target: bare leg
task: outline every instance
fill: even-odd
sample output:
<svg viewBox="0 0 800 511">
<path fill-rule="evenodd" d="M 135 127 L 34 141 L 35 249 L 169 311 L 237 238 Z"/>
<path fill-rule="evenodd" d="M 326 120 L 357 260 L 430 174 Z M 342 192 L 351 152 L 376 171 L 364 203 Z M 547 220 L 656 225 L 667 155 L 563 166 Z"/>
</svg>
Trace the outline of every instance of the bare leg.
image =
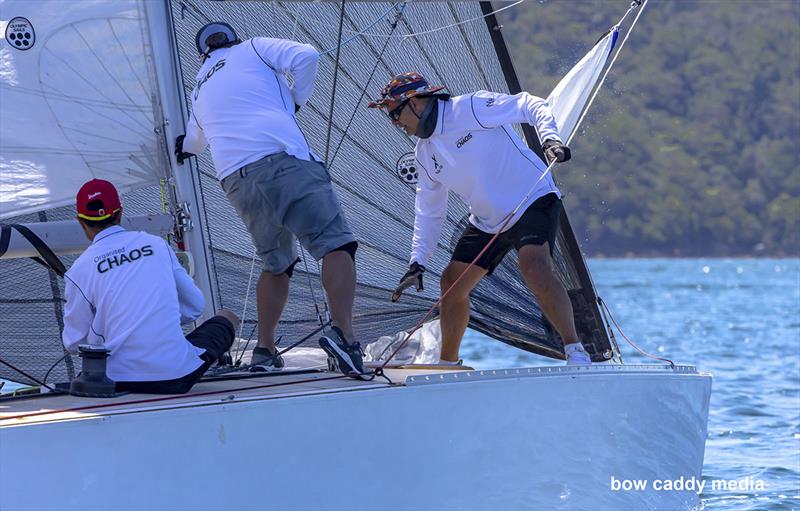
<svg viewBox="0 0 800 511">
<path fill-rule="evenodd" d="M 525 281 L 535 296 L 544 314 L 553 325 L 560 335 L 565 345 L 577 342 L 578 338 L 575 326 L 572 306 L 566 289 L 554 273 L 548 243 L 541 245 L 524 245 L 519 252 L 520 268 Z"/>
<path fill-rule="evenodd" d="M 259 278 L 256 289 L 258 320 L 258 340 L 257 347 L 269 349 L 273 353 L 277 352 L 274 342 L 274 334 L 281 315 L 288 298 L 289 286 L 289 278 L 287 274 L 274 275 L 268 272 L 262 272 Z"/>
<path fill-rule="evenodd" d="M 472 265 L 458 283 L 444 298 L 441 303 L 440 318 L 442 337 L 442 350 L 440 358 L 445 361 L 456 362 L 459 358 L 459 348 L 469 320 L 470 304 L 469 296 L 471 291 L 488 271 Z M 443 272 L 440 283 L 442 295 L 450 288 L 469 265 L 462 262 L 451 261 Z"/>
<path fill-rule="evenodd" d="M 338 250 L 323 256 L 322 271 L 322 282 L 328 297 L 333 325 L 341 329 L 346 339 L 350 343 L 356 341 L 352 326 L 352 312 L 355 294 L 356 278 L 355 265 L 350 255 L 346 251 Z"/>
</svg>

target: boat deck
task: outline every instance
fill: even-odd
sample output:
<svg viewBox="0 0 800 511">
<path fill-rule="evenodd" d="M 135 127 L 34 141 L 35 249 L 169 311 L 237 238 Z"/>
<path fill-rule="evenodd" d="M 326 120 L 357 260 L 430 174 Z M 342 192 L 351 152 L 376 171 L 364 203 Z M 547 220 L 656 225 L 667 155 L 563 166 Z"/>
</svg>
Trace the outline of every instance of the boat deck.
<svg viewBox="0 0 800 511">
<path fill-rule="evenodd" d="M 189 393 L 178 395 L 166 395 L 127 393 L 111 398 L 91 398 L 75 396 L 68 394 L 37 394 L 27 397 L 0 400 L 0 427 L 65 420 L 77 419 L 172 408 L 216 405 L 225 402 L 269 399 L 312 394 L 373 389 L 405 384 L 407 378 L 456 371 L 470 371 L 467 367 L 454 369 L 438 367 L 409 366 L 385 369 L 386 378 L 376 377 L 370 380 L 359 380 L 317 368 L 291 368 L 278 372 L 250 373 L 229 373 L 209 378 L 196 384 Z"/>
<path fill-rule="evenodd" d="M 378 389 L 401 386 L 473 381 L 480 379 L 497 379 L 531 377 L 568 376 L 572 377 L 601 375 L 611 373 L 645 373 L 698 374 L 693 366 L 637 365 L 628 366 L 595 364 L 589 367 L 571 366 L 483 370 L 475 370 L 466 366 L 415 365 L 387 367 L 383 376 L 360 380 L 327 370 L 325 353 L 318 349 L 300 348 L 285 358 L 287 366 L 281 371 L 256 373 L 248 372 L 229 372 L 208 375 L 187 393 L 179 395 L 166 395 L 126 393 L 110 398 L 93 398 L 74 396 L 67 393 L 52 393 L 34 394 L 23 397 L 0 399 L 0 428 L 67 420 L 76 420 L 178 408 L 213 406 L 233 402 L 241 402 Z"/>
</svg>

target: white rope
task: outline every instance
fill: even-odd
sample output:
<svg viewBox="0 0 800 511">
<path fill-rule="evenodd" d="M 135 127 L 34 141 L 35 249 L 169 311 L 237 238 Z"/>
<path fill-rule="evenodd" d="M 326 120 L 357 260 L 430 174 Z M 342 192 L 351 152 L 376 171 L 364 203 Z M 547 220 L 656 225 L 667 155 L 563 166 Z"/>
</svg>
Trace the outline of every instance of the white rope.
<svg viewBox="0 0 800 511">
<path fill-rule="evenodd" d="M 252 256 L 251 266 L 246 293 L 240 322 L 239 339 L 242 339 L 244 325 L 245 323 L 246 313 L 249 299 L 249 295 L 253 278 L 254 272 L 255 263 L 257 256 L 257 250 L 258 249 L 254 248 L 253 257 Z M 237 345 L 236 355 L 239 355 L 239 346 Z M 236 360 L 236 357 L 232 357 L 232 359 Z"/>
</svg>

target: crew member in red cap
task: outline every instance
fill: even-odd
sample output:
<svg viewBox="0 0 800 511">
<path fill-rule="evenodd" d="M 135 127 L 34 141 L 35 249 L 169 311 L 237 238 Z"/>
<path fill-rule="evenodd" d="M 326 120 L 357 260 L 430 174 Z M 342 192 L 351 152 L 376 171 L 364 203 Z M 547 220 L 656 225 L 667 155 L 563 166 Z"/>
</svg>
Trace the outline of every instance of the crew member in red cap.
<svg viewBox="0 0 800 511">
<path fill-rule="evenodd" d="M 122 207 L 117 190 L 109 181 L 94 179 L 82 185 L 76 197 L 77 218 L 91 244 L 72 265 L 65 275 L 66 301 L 62 339 L 67 350 L 76 351 L 79 344 L 102 344 L 111 351 L 107 364 L 107 375 L 117 382 L 117 390 L 150 393 L 185 393 L 201 378 L 209 366 L 230 348 L 238 321 L 234 313 L 223 310 L 184 337 L 180 324 L 197 320 L 204 307 L 203 295 L 179 263 L 173 251 L 163 239 L 144 232 L 127 231 L 120 226 Z"/>
<path fill-rule="evenodd" d="M 561 195 L 545 163 L 521 140 L 512 127 L 516 123 L 526 123 L 536 127 L 547 158 L 561 162 L 570 159 L 570 150 L 561 143 L 555 120 L 546 101 L 525 92 L 513 95 L 482 91 L 454 97 L 441 93 L 442 87 L 432 86 L 419 73 L 409 72 L 393 77 L 369 107 L 385 109 L 391 121 L 410 135 L 417 135 L 415 158 L 421 170 L 416 192 L 415 221 L 409 270 L 402 278 L 392 298 L 396 301 L 405 289 L 412 286 L 422 289 L 422 275 L 436 247 L 447 212 L 449 190 L 457 193 L 470 208 L 469 224 L 462 235 L 441 278 L 441 292 L 449 291 L 441 303 L 442 350 L 440 363 L 459 364 L 459 347 L 469 320 L 469 294 L 481 279 L 492 272 L 511 248 L 518 250 L 520 270 L 546 316 L 562 337 L 568 364 L 591 364 L 576 332 L 571 303 L 565 288 L 553 271 L 551 257 L 561 210 Z M 532 189 L 533 193 L 474 265 L 469 266 L 502 227 L 507 217 Z M 450 289 L 465 270 L 465 274 L 454 288 Z"/>
</svg>

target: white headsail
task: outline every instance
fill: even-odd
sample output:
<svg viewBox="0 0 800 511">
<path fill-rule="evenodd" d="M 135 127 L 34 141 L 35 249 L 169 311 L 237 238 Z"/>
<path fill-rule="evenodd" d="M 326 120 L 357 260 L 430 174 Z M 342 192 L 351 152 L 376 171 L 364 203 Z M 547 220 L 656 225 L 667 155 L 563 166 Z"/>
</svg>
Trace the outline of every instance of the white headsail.
<svg viewBox="0 0 800 511">
<path fill-rule="evenodd" d="M 0 219 L 73 203 L 76 192 L 83 182 L 95 177 L 111 180 L 123 192 L 156 183 L 162 168 L 158 163 L 158 139 L 154 131 L 157 93 L 150 68 L 151 58 L 143 7 L 138 0 L 88 1 L 83 2 L 7 0 L 0 5 L 0 78 Z"/>
<path fill-rule="evenodd" d="M 571 135 L 586 105 L 590 95 L 594 89 L 607 62 L 613 51 L 618 36 L 619 26 L 616 26 L 604 35 L 594 46 L 562 79 L 556 86 L 547 98 L 557 122 L 562 139 L 566 141 Z"/>
</svg>

